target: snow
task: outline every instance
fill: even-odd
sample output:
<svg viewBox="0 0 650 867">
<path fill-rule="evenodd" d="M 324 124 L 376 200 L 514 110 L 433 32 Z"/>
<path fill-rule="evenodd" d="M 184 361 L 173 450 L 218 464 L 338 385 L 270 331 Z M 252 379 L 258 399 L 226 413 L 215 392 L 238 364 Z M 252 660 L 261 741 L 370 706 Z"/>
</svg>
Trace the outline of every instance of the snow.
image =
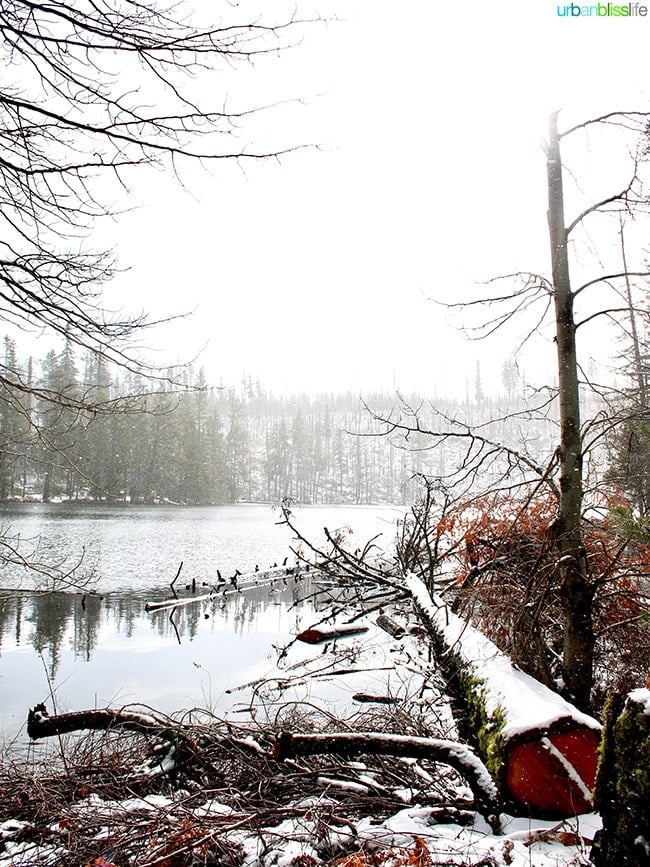
<svg viewBox="0 0 650 867">
<path fill-rule="evenodd" d="M 473 824 L 466 827 L 450 824 L 431 824 L 432 811 L 427 808 L 412 808 L 401 811 L 378 825 L 370 818 L 362 820 L 357 826 L 359 835 L 369 848 L 390 847 L 412 847 L 416 836 L 424 840 L 435 863 L 460 864 L 490 863 L 515 867 L 555 867 L 589 863 L 584 856 L 595 833 L 600 827 L 600 818 L 593 813 L 557 823 L 504 816 L 504 833 L 496 836 L 477 815 Z M 575 845 L 565 845 L 567 840 L 576 840 Z"/>
<path fill-rule="evenodd" d="M 644 709 L 644 715 L 650 715 L 650 689 L 640 688 L 633 690 L 629 694 L 627 698 L 637 704 L 641 705 Z"/>
<path fill-rule="evenodd" d="M 11 819 L 0 823 L 0 867 L 36 867 L 36 865 L 55 865 L 64 850 L 57 846 L 36 844 L 37 843 L 13 840 L 29 828 L 29 823 L 19 820 Z"/>
<path fill-rule="evenodd" d="M 15 819 L 11 819 L 0 824 L 0 841 L 10 839 L 20 833 L 25 827 L 26 829 L 28 823 Z"/>
<path fill-rule="evenodd" d="M 56 865 L 65 851 L 59 847 L 23 842 L 14 842 L 5 839 L 3 849 L 0 853 L 0 867 L 46 867 L 46 865 Z"/>
<path fill-rule="evenodd" d="M 332 819 L 337 803 L 326 796 L 322 798 L 306 798 L 294 804 L 295 811 L 305 811 L 257 832 L 240 828 L 229 831 L 225 825 L 220 835 L 224 843 L 241 844 L 244 852 L 243 867 L 288 867 L 297 856 L 310 856 L 316 865 L 330 863 L 332 858 L 323 854 L 324 850 L 340 852 L 365 848 L 380 850 L 390 847 L 411 851 L 417 837 L 424 841 L 435 863 L 466 865 L 489 863 L 495 866 L 526 867 L 575 867 L 586 864 L 590 844 L 601 824 L 597 814 L 588 814 L 559 822 L 502 816 L 502 834 L 495 835 L 479 814 L 466 813 L 471 822 L 466 826 L 448 822 L 437 824 L 437 808 L 413 806 L 402 809 L 380 822 L 372 815 L 355 822 Z M 75 805 L 71 812 L 83 815 L 84 820 L 101 822 L 109 817 L 114 835 L 121 819 L 133 813 L 162 811 L 167 822 L 188 815 L 185 793 L 178 793 L 176 799 L 159 795 L 106 802 L 95 794 Z M 65 852 L 60 846 L 40 845 L 12 840 L 27 828 L 27 823 L 11 820 L 0 824 L 0 867 L 33 867 L 56 864 Z M 231 808 L 215 800 L 209 800 L 191 813 L 193 820 L 209 828 L 210 818 L 223 819 L 232 813 Z M 323 822 L 323 809 L 328 820 Z M 94 839 L 101 839 L 101 830 Z"/>
<path fill-rule="evenodd" d="M 355 793 L 364 794 L 368 794 L 368 787 L 364 785 L 351 781 L 342 780 L 323 776 L 317 776 L 317 784 L 325 788 L 333 788 Z"/>
<path fill-rule="evenodd" d="M 407 804 L 412 803 L 414 795 L 414 791 L 409 787 L 405 788 L 398 788 L 393 791 L 394 796 L 403 802 Z"/>
<path fill-rule="evenodd" d="M 215 800 L 211 800 L 194 810 L 194 815 L 197 817 L 206 817 L 211 815 L 216 816 L 227 816 L 232 815 L 234 811 L 232 807 Z"/>
<path fill-rule="evenodd" d="M 488 639 L 452 612 L 440 598 L 432 599 L 421 579 L 410 573 L 406 578 L 408 588 L 417 604 L 440 632 L 448 645 L 474 666 L 478 677 L 482 679 L 486 711 L 491 717 L 499 708 L 504 717 L 505 723 L 502 733 L 506 740 L 535 728 L 546 729 L 561 720 L 571 719 L 584 726 L 600 732 L 601 726 L 594 718 L 577 710 L 574 706 L 527 674 L 514 667 L 509 659 Z"/>
<path fill-rule="evenodd" d="M 435 810 L 421 807 L 408 807 L 379 823 L 375 817 L 369 816 L 355 823 L 356 837 L 351 827 L 334 827 L 327 836 L 329 846 L 338 844 L 349 851 L 352 846 L 370 851 L 392 849 L 412 850 L 417 837 L 426 844 L 434 863 L 466 865 L 490 863 L 497 867 L 508 865 L 514 867 L 575 867 L 589 863 L 586 856 L 596 831 L 600 828 L 600 818 L 593 813 L 557 823 L 504 816 L 504 833 L 496 836 L 477 814 L 467 827 L 451 823 L 435 824 Z M 239 838 L 246 852 L 244 867 L 286 867 L 298 856 L 312 856 L 316 864 L 329 863 L 331 859 L 320 856 L 318 852 L 324 831 L 315 814 L 313 818 L 287 819 L 267 832 L 277 844 L 265 847 L 253 836 Z"/>
<path fill-rule="evenodd" d="M 85 817 L 112 819 L 120 811 L 127 813 L 152 813 L 169 808 L 172 802 L 167 796 L 151 794 L 144 797 L 135 797 L 118 801 L 103 800 L 95 793 L 91 793 L 88 797 L 71 806 L 71 812 Z"/>
<path fill-rule="evenodd" d="M 635 846 L 643 848 L 647 857 L 650 857 L 650 843 L 640 834 L 634 841 Z"/>
</svg>

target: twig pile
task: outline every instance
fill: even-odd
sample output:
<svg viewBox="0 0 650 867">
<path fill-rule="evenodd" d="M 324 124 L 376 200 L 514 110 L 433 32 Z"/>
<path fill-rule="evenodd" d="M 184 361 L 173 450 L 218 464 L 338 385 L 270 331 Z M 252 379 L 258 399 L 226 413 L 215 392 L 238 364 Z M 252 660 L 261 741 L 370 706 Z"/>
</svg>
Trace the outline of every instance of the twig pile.
<svg viewBox="0 0 650 867">
<path fill-rule="evenodd" d="M 154 715 L 166 724 L 165 732 L 96 731 L 62 738 L 58 752 L 32 759 L 31 766 L 4 761 L 0 768 L 0 866 L 13 861 L 3 861 L 2 839 L 7 852 L 30 854 L 31 859 L 12 863 L 49 863 L 68 867 L 84 865 L 158 867 L 188 867 L 194 865 L 241 865 L 254 849 L 259 863 L 273 863 L 272 852 L 307 841 L 315 854 L 310 863 L 296 848 L 295 867 L 306 867 L 350 856 L 361 847 L 355 823 L 370 814 L 378 820 L 396 812 L 414 797 L 442 820 L 466 822 L 472 818 L 472 802 L 453 770 L 423 760 L 378 756 L 360 756 L 352 760 L 333 755 L 309 755 L 279 762 L 271 759 L 272 737 L 290 725 L 322 732 L 351 723 L 291 714 L 288 708 L 275 732 L 223 723 L 207 711 L 190 711 L 178 719 Z M 405 713 L 389 708 L 382 719 L 380 712 L 355 717 L 354 728 L 366 728 L 370 720 L 375 731 L 405 732 Z M 426 735 L 420 719 L 412 719 L 408 728 Z M 166 764 L 175 732 L 176 762 Z"/>
</svg>

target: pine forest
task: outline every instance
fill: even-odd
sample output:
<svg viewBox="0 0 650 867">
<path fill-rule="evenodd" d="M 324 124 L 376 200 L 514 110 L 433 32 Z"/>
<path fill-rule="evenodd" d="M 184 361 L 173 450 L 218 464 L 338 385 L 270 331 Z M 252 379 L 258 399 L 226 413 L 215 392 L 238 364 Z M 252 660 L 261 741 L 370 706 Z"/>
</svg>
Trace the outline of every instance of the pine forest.
<svg viewBox="0 0 650 867">
<path fill-rule="evenodd" d="M 483 393 L 479 368 L 461 396 L 454 399 L 383 393 L 362 396 L 354 393 L 276 396 L 250 377 L 235 387 L 209 387 L 203 371 L 186 368 L 171 370 L 155 385 L 123 370 L 110 369 L 100 357 L 90 354 L 80 362 L 69 342 L 58 352 L 50 350 L 41 362 L 19 359 L 15 341 L 5 336 L 0 406 L 0 500 L 156 503 L 204 505 L 239 502 L 273 502 L 289 497 L 303 503 L 340 504 L 413 503 L 420 474 L 443 476 L 465 445 L 452 442 L 432 450 L 426 434 L 387 435 L 387 425 L 377 419 L 394 419 L 408 407 L 422 419 L 440 414 L 471 426 L 479 417 L 499 419 L 486 428 L 493 439 L 515 441 L 521 436 L 512 412 L 525 406 L 522 382 L 514 366 L 503 365 L 501 394 L 492 398 Z M 534 446 L 541 458 L 551 450 L 556 422 L 549 415 L 540 421 Z M 18 404 L 6 382 L 20 385 L 25 395 Z"/>
</svg>

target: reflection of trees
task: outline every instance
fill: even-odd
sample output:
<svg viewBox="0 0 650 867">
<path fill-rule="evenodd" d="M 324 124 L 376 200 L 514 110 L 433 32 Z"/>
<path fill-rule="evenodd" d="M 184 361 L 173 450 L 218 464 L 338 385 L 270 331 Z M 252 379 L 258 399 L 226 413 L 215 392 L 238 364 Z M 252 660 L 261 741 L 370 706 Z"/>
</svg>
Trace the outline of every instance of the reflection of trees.
<svg viewBox="0 0 650 867">
<path fill-rule="evenodd" d="M 72 610 L 73 630 L 72 645 L 75 656 L 82 656 L 86 661 L 90 661 L 93 652 L 96 648 L 102 613 L 102 598 L 94 595 L 84 597 L 83 604 L 79 601 L 74 604 Z"/>
<path fill-rule="evenodd" d="M 48 670 L 51 678 L 55 676 L 59 665 L 62 646 L 69 635 L 69 645 L 75 656 L 81 656 L 88 662 L 97 644 L 104 603 L 101 597 L 90 595 L 82 597 L 78 594 L 48 592 L 29 596 L 18 594 L 5 597 L 0 601 L 0 648 L 10 640 L 14 646 L 19 646 L 26 642 L 32 645 L 37 652 L 49 660 Z"/>
<path fill-rule="evenodd" d="M 15 624 L 15 643 L 19 646 L 22 633 L 23 605 L 23 599 L 22 595 L 14 596 L 0 596 L 0 656 L 5 639 L 9 637 L 12 631 L 12 624 Z"/>
<path fill-rule="evenodd" d="M 266 585 L 252 587 L 242 592 L 219 594 L 209 600 L 174 609 L 172 624 L 169 609 L 145 615 L 143 597 L 135 595 L 115 595 L 103 597 L 68 593 L 49 593 L 30 595 L 13 594 L 0 598 L 0 653 L 5 645 L 19 646 L 29 644 L 48 661 L 49 676 L 54 678 L 58 670 L 64 645 L 76 656 L 90 662 L 97 647 L 102 625 L 110 632 L 132 637 L 138 624 L 153 622 L 153 628 L 163 638 L 176 637 L 176 629 L 181 638 L 190 642 L 196 637 L 203 622 L 210 629 L 231 629 L 233 633 L 241 636 L 255 629 L 258 618 L 271 607 L 278 610 L 278 623 L 281 610 L 295 610 L 295 629 L 298 625 L 300 599 L 311 596 L 311 583 L 289 579 L 285 585 L 282 580 Z"/>
<path fill-rule="evenodd" d="M 50 677 L 54 677 L 59 664 L 61 647 L 71 615 L 75 598 L 72 594 L 56 593 L 45 593 L 31 598 L 31 614 L 25 618 L 34 625 L 30 641 L 38 653 L 49 658 L 49 671 Z"/>
<path fill-rule="evenodd" d="M 128 638 L 132 637 L 136 623 L 141 617 L 144 604 L 141 597 L 132 595 L 116 596 L 107 597 L 107 607 L 111 614 L 118 632 L 124 635 Z"/>
</svg>

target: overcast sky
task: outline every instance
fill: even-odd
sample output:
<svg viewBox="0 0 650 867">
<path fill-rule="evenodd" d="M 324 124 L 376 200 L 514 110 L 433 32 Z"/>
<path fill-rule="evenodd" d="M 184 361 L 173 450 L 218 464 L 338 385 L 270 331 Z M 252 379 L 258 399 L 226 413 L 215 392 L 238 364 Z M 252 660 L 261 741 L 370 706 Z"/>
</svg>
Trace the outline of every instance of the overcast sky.
<svg viewBox="0 0 650 867">
<path fill-rule="evenodd" d="M 141 208 L 120 218 L 111 231 L 123 264 L 132 269 L 118 277 L 108 296 L 159 315 L 197 308 L 194 317 L 150 337 L 166 359 L 186 358 L 205 345 L 200 359 L 211 381 L 238 382 L 245 371 L 276 392 L 390 389 L 416 389 L 430 393 L 461 389 L 479 358 L 486 385 L 497 384 L 502 362 L 511 357 L 525 323 L 489 344 L 464 343 L 431 297 L 449 301 L 481 292 L 478 282 L 519 269 L 548 273 L 544 140 L 550 110 L 561 109 L 561 126 L 614 109 L 650 109 L 650 18 L 559 18 L 555 0 L 504 0 L 500 2 L 412 0 L 328 0 L 318 10 L 339 15 L 339 22 L 306 27 L 300 47 L 227 81 L 228 100 L 303 98 L 301 103 L 260 114 L 254 132 L 257 146 L 303 142 L 319 144 L 272 163 L 239 165 L 220 163 L 210 175 L 192 172 L 186 178 L 188 193 L 161 175 L 144 179 L 134 193 Z M 624 151 L 598 152 L 596 138 L 579 139 L 571 167 L 587 192 L 618 183 L 627 168 Z M 554 347 L 547 331 L 519 361 L 532 378 L 553 380 Z M 266 2 L 265 15 L 283 16 L 283 3 Z M 603 352 L 602 342 L 583 342 L 584 353 Z M 298 13 L 308 15 L 313 7 L 298 1 Z M 242 1 L 237 7 L 245 18 L 250 7 Z"/>
</svg>

